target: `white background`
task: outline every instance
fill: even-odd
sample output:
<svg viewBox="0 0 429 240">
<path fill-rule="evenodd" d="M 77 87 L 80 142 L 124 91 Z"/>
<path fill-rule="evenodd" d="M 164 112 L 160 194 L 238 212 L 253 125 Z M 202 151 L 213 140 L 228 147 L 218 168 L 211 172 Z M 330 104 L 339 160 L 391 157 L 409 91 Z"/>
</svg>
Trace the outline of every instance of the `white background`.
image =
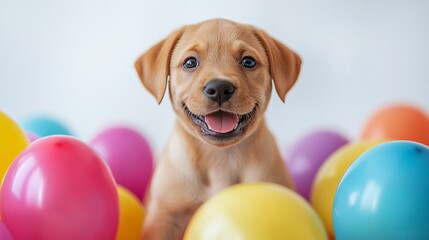
<svg viewBox="0 0 429 240">
<path fill-rule="evenodd" d="M 319 128 L 336 129 L 351 138 L 357 138 L 366 119 L 378 108 L 393 102 L 407 102 L 416 104 L 428 112 L 429 108 L 429 1 L 321 1 L 317 0 L 283 1 L 234 1 L 230 0 L 204 1 L 187 0 L 173 1 L 159 0 L 155 1 L 57 0 L 0 0 L 0 109 L 18 120 L 40 113 L 54 116 L 62 120 L 82 139 L 89 140 L 104 127 L 118 123 L 131 124 L 144 132 L 158 152 L 166 140 L 175 118 L 167 98 L 160 106 L 141 85 L 133 68 L 134 61 L 142 52 L 180 26 L 211 18 L 220 17 L 258 26 L 284 42 L 301 55 L 304 63 L 299 81 L 289 94 L 285 105 L 274 94 L 267 115 L 269 125 L 282 147 L 288 146 L 301 135 Z"/>
</svg>

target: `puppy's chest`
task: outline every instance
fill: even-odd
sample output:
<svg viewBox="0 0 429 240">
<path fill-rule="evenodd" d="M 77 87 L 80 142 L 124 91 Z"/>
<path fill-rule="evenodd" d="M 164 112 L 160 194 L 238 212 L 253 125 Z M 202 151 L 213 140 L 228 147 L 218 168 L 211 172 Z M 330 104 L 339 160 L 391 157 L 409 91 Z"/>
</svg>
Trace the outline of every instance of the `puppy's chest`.
<svg viewBox="0 0 429 240">
<path fill-rule="evenodd" d="M 202 185 L 207 198 L 226 188 L 230 186 L 242 182 L 242 175 L 244 171 L 246 166 L 250 161 L 251 156 L 249 156 L 244 152 L 240 152 L 230 151 L 226 150 L 225 152 L 218 152 L 207 154 L 199 157 L 202 157 L 197 161 L 202 165 L 199 169 L 199 174 L 201 178 L 203 185 Z"/>
</svg>

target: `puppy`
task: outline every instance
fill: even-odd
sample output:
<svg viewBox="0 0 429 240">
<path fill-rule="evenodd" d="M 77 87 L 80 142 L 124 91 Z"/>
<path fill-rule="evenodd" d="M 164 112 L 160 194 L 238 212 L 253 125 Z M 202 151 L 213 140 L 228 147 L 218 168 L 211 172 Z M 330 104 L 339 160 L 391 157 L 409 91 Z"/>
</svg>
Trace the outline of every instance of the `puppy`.
<svg viewBox="0 0 429 240">
<path fill-rule="evenodd" d="M 192 214 L 203 202 L 226 187 L 242 182 L 271 182 L 293 188 L 293 184 L 282 159 L 273 137 L 267 127 L 264 115 L 272 92 L 272 80 L 279 97 L 284 101 L 286 94 L 296 81 L 300 71 L 301 58 L 284 45 L 257 28 L 221 19 L 213 19 L 193 25 L 185 26 L 174 32 L 144 53 L 135 63 L 135 67 L 144 86 L 160 104 L 168 84 L 171 103 L 177 116 L 174 129 L 158 161 L 151 185 L 147 207 L 147 214 L 144 226 L 143 239 L 147 240 L 180 239 Z"/>
</svg>

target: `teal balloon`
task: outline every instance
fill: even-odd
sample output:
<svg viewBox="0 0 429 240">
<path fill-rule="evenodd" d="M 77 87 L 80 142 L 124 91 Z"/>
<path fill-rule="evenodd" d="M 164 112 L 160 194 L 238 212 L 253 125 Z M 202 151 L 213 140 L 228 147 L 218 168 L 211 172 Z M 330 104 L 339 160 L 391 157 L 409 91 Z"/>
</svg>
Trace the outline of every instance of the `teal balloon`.
<svg viewBox="0 0 429 240">
<path fill-rule="evenodd" d="M 21 122 L 21 127 L 26 130 L 35 133 L 41 137 L 43 137 L 53 135 L 73 135 L 64 125 L 55 119 L 48 117 L 32 117 L 34 118 L 29 118 Z"/>
<path fill-rule="evenodd" d="M 379 145 L 369 150 L 358 158 L 349 168 L 344 175 L 337 189 L 333 206 L 333 223 L 336 240 L 362 240 L 382 239 L 395 240 L 418 240 L 429 239 L 429 148 L 423 144 L 407 141 L 394 141 Z"/>
</svg>

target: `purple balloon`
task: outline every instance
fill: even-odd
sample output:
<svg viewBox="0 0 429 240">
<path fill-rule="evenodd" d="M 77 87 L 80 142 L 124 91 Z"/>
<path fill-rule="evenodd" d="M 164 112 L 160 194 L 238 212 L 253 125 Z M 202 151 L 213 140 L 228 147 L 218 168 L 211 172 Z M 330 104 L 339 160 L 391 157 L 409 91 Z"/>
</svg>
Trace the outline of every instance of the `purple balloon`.
<svg viewBox="0 0 429 240">
<path fill-rule="evenodd" d="M 0 239 L 3 240 L 14 240 L 14 237 L 13 239 L 12 235 L 7 227 L 4 223 L 4 222 L 0 220 Z"/>
<path fill-rule="evenodd" d="M 95 137 L 91 144 L 107 163 L 109 166 L 118 184 L 123 186 L 135 194 L 138 198 L 142 200 L 152 177 L 153 169 L 153 159 L 150 146 L 144 137 L 138 132 L 132 129 L 125 127 L 113 127 L 105 130 Z"/>
<path fill-rule="evenodd" d="M 308 200 L 313 181 L 319 168 L 328 157 L 339 148 L 349 142 L 346 138 L 334 132 L 325 130 L 321 130 L 309 134 L 300 139 L 290 150 L 286 155 L 285 161 L 289 171 L 295 183 L 297 192 Z"/>
<path fill-rule="evenodd" d="M 30 143 L 38 139 L 39 137 L 40 139 L 40 136 L 30 131 L 25 130 L 25 133 L 30 142 Z"/>
</svg>

